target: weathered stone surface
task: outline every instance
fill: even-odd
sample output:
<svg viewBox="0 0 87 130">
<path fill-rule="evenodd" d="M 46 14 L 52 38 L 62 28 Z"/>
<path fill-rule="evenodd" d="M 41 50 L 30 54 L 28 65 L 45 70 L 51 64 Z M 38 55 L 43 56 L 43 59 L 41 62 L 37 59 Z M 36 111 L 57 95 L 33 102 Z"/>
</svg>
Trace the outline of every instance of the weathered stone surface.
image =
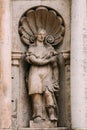
<svg viewBox="0 0 87 130">
<path fill-rule="evenodd" d="M 12 1 L 12 9 L 13 13 L 12 17 L 13 27 L 13 34 L 12 38 L 14 39 L 13 42 L 12 46 L 13 50 L 19 48 L 24 52 L 26 51 L 26 49 L 22 43 L 21 45 L 21 43 L 18 32 L 19 21 L 21 17 L 24 13 L 24 12 L 33 7 L 40 5 L 41 5 L 45 6 L 50 5 L 48 6 L 54 9 L 60 13 L 66 23 L 66 31 L 64 41 L 63 48 L 65 48 L 69 49 L 70 43 L 70 7 L 70 2 L 69 0 L 65 1 L 66 0 L 57 1 L 59 0 L 51 1 L 50 3 L 50 0 L 37 0 L 39 1 L 33 0 L 34 1 L 30 0 L 22 1 L 23 2 L 19 1 L 15 0 L 16 1 Z M 18 112 L 17 123 L 18 126 L 23 127 L 29 127 L 29 123 L 28 123 L 31 117 L 32 113 L 31 106 L 31 102 L 28 98 L 27 89 L 26 91 L 24 79 L 25 73 L 26 63 L 25 66 L 23 64 L 24 62 L 22 58 L 19 70 L 20 71 L 19 76 L 20 74 L 20 81 L 19 83 L 20 89 L 16 87 L 17 91 L 17 95 L 16 97 L 15 91 L 13 92 L 15 96 L 16 99 L 17 96 L 18 101 L 18 109 L 20 109 L 20 112 Z M 59 126 L 66 126 L 71 123 L 70 122 L 69 120 L 68 122 L 68 118 L 65 118 L 69 115 L 67 114 L 66 116 L 66 110 L 68 114 L 68 107 L 67 102 L 68 102 L 66 97 L 65 96 L 65 89 L 66 89 L 62 81 L 64 81 L 64 72 L 64 68 L 62 60 L 61 61 L 61 66 L 62 64 L 61 70 L 60 70 L 63 74 L 62 73 L 60 78 L 62 80 L 60 82 L 61 86 L 61 91 L 59 97 L 59 103 L 60 109 L 59 107 L 60 112 L 59 115 L 60 119 L 59 122 Z M 14 85 L 13 85 L 15 89 L 15 86 L 16 82 L 14 80 Z M 66 9 L 66 13 L 64 13 L 65 11 Z M 58 102 L 58 97 L 57 100 Z M 29 112 L 31 113 L 28 113 Z"/>
<path fill-rule="evenodd" d="M 86 0 L 80 1 L 82 0 L 78 0 L 78 2 L 75 0 L 73 0 L 72 3 L 72 15 L 71 32 L 71 109 L 72 123 L 72 127 L 73 129 L 78 128 L 87 128 L 87 69 L 86 71 L 87 65 L 87 51 L 86 47 L 87 41 L 85 42 L 86 39 L 84 39 L 84 30 L 86 31 L 85 33 L 85 37 L 87 34 L 87 30 L 86 32 L 87 27 L 87 23 L 86 26 L 84 25 L 87 21 L 87 13 L 86 15 L 87 5 Z"/>
<path fill-rule="evenodd" d="M 0 129 L 1 130 L 14 130 L 12 129 L 8 129 L 10 128 L 6 129 Z"/>
<path fill-rule="evenodd" d="M 59 127 L 57 128 L 20 128 L 17 130 L 70 130 L 66 127 Z"/>
<path fill-rule="evenodd" d="M 11 33 L 10 28 L 11 30 L 10 25 L 11 25 L 10 16 L 10 0 L 0 0 L 0 129 L 3 129 L 10 128 L 11 124 L 11 35 L 10 35 Z"/>
<path fill-rule="evenodd" d="M 35 123 L 32 121 L 30 121 L 30 128 L 46 128 L 44 127 L 49 128 L 53 128 L 57 127 L 57 122 L 46 121 Z"/>
</svg>

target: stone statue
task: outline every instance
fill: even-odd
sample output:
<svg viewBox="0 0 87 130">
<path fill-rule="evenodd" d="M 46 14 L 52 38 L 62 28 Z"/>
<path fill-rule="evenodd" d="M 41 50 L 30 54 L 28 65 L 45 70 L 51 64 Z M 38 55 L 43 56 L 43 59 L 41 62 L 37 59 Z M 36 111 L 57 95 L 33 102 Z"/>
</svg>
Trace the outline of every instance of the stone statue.
<svg viewBox="0 0 87 130">
<path fill-rule="evenodd" d="M 57 57 L 57 53 L 51 45 L 45 43 L 46 31 L 44 29 L 40 29 L 37 34 L 35 42 L 35 45 L 34 45 L 30 47 L 29 48 L 26 54 L 26 59 L 29 64 L 31 64 L 29 71 L 28 84 L 29 92 L 29 96 L 30 94 L 32 98 L 33 110 L 33 118 L 35 122 L 47 119 L 46 117 L 45 119 L 42 117 L 44 117 L 43 113 L 46 112 L 48 112 L 47 113 L 49 120 L 53 121 L 57 120 L 57 110 L 56 110 L 58 106 L 57 105 L 55 95 L 55 91 L 56 93 L 59 89 L 58 78 L 58 74 Z"/>
<path fill-rule="evenodd" d="M 28 45 L 28 49 L 26 53 L 26 59 L 30 66 L 29 69 L 28 80 L 27 78 L 29 94 L 32 98 L 33 112 L 32 120 L 33 118 L 34 122 L 39 122 L 45 120 L 47 120 L 51 122 L 57 122 L 58 118 L 58 106 L 56 100 L 55 93 L 59 91 L 59 78 L 58 61 L 58 54 L 56 50 L 53 48 L 57 47 L 61 47 L 60 46 L 63 42 L 63 41 L 65 30 L 64 22 L 62 16 L 54 10 L 53 9 L 42 6 L 40 8 L 40 6 L 28 10 L 23 14 L 19 22 L 19 33 L 21 41 L 27 45 Z"/>
</svg>

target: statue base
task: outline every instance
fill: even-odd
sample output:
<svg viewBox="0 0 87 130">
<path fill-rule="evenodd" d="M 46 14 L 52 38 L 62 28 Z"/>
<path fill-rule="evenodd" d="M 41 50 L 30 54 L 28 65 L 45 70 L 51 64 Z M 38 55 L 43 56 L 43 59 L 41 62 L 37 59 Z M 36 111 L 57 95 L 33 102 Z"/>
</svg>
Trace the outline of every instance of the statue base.
<svg viewBox="0 0 87 130">
<path fill-rule="evenodd" d="M 20 128 L 17 130 L 70 130 L 66 127 L 62 127 L 52 128 L 48 128 L 44 127 L 46 128 Z"/>
<path fill-rule="evenodd" d="M 29 123 L 30 127 L 28 128 L 20 128 L 17 130 L 69 130 L 68 127 L 57 127 L 57 121 L 52 122 L 50 121 L 44 121 L 36 123 L 34 121 L 30 121 Z"/>
<path fill-rule="evenodd" d="M 68 127 L 57 127 L 57 121 L 52 122 L 50 121 L 44 121 L 36 123 L 33 121 L 31 121 L 29 122 L 30 126 L 29 128 L 20 128 L 17 130 L 69 130 Z"/>
<path fill-rule="evenodd" d="M 34 121 L 30 121 L 30 128 L 53 128 L 57 127 L 57 121 L 52 122 L 50 121 L 44 121 L 35 123 Z"/>
</svg>

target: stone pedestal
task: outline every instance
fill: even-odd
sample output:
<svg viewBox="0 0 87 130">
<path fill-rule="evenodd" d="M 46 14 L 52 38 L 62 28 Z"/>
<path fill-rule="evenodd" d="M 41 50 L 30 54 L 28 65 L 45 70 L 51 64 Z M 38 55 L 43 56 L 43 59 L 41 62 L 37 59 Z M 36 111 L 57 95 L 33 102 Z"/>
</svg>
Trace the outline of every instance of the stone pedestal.
<svg viewBox="0 0 87 130">
<path fill-rule="evenodd" d="M 20 128 L 17 130 L 70 130 L 66 127 L 59 127 L 57 128 Z"/>
<path fill-rule="evenodd" d="M 30 128 L 46 128 L 44 127 L 49 128 L 53 128 L 57 127 L 57 122 L 55 121 L 56 122 L 46 121 L 36 123 L 32 121 L 30 121 Z"/>
</svg>

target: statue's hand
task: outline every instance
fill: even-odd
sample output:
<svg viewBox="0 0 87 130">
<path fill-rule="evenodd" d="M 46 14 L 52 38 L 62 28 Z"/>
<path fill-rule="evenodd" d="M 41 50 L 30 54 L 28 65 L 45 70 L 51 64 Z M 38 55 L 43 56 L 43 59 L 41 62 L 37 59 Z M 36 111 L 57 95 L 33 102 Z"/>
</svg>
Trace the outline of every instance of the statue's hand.
<svg viewBox="0 0 87 130">
<path fill-rule="evenodd" d="M 42 56 L 42 59 L 49 59 L 50 58 L 50 54 L 46 54 L 43 58 Z"/>
<path fill-rule="evenodd" d="M 52 57 L 52 53 L 49 52 L 42 57 L 44 59 L 48 59 Z"/>
<path fill-rule="evenodd" d="M 26 60 L 29 64 L 30 62 L 29 56 L 26 56 Z"/>
<path fill-rule="evenodd" d="M 52 63 L 57 62 L 57 56 L 52 56 L 50 59 L 51 64 Z"/>
<path fill-rule="evenodd" d="M 58 81 L 54 80 L 53 83 L 53 88 L 55 92 L 58 92 L 60 90 Z"/>
</svg>

